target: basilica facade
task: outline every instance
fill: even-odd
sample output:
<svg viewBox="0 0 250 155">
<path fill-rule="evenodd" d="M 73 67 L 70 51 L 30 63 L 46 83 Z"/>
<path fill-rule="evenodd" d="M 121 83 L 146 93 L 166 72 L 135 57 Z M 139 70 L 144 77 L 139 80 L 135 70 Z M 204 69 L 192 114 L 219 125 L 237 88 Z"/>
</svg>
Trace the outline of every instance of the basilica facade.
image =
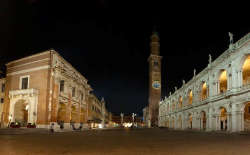
<svg viewBox="0 0 250 155">
<path fill-rule="evenodd" d="M 248 130 L 250 130 L 250 32 L 234 44 L 232 40 L 232 34 L 229 32 L 230 40 L 230 44 L 228 49 L 216 59 L 212 62 L 212 56 L 209 54 L 209 62 L 207 67 L 198 74 L 194 71 L 194 77 L 187 83 L 183 80 L 183 84 L 181 88 L 177 89 L 175 86 L 175 92 L 163 100 L 159 102 L 159 117 L 158 115 L 159 126 L 164 126 L 169 128 L 182 130 L 186 129 L 195 130 L 205 130 L 209 131 L 214 130 L 222 130 L 230 132 L 238 132 Z"/>
</svg>

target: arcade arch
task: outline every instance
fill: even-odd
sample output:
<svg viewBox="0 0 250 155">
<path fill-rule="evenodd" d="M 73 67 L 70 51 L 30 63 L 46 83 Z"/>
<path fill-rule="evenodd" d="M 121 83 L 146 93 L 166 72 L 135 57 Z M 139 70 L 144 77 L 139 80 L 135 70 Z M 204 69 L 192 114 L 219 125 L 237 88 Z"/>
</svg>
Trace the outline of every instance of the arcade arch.
<svg viewBox="0 0 250 155">
<path fill-rule="evenodd" d="M 237 122 L 239 122 L 239 127 L 240 129 L 238 130 L 243 131 L 250 130 L 250 103 L 249 101 L 244 103 L 243 103 L 239 109 L 239 114 L 241 119 Z"/>
<path fill-rule="evenodd" d="M 14 113 L 13 118 L 14 122 L 19 122 L 21 126 L 27 126 L 27 124 L 28 124 L 30 120 L 29 115 L 29 109 L 30 105 L 28 100 L 24 99 L 22 99 L 18 100 L 15 104 L 14 109 Z"/>
<path fill-rule="evenodd" d="M 58 112 L 57 119 L 58 124 L 61 125 L 63 123 L 64 123 L 66 116 L 66 105 L 64 103 L 60 103 L 59 106 Z"/>
<path fill-rule="evenodd" d="M 193 93 L 190 89 L 189 94 L 189 104 L 192 104 L 193 102 Z"/>
<path fill-rule="evenodd" d="M 224 107 L 219 107 L 217 110 L 215 117 L 215 123 L 214 121 L 215 125 L 215 130 L 226 130 L 228 126 L 227 121 L 228 123 L 227 117 L 228 113 L 227 115 L 227 109 Z"/>
<path fill-rule="evenodd" d="M 76 122 L 77 121 L 76 118 L 77 111 L 75 106 L 71 106 L 71 117 L 70 118 L 71 122 Z"/>
<path fill-rule="evenodd" d="M 242 68 L 243 69 L 242 74 L 243 85 L 249 84 L 250 82 L 250 56 L 248 56 L 245 61 Z"/>
<path fill-rule="evenodd" d="M 178 108 L 182 108 L 183 107 L 183 103 L 182 96 L 179 96 L 179 101 L 178 102 L 179 104 Z"/>
<path fill-rule="evenodd" d="M 228 88 L 227 83 L 227 74 L 226 70 L 222 70 L 218 73 L 220 74 L 219 83 L 219 93 L 217 94 L 222 93 L 223 93 L 227 91 L 227 86 Z"/>
</svg>

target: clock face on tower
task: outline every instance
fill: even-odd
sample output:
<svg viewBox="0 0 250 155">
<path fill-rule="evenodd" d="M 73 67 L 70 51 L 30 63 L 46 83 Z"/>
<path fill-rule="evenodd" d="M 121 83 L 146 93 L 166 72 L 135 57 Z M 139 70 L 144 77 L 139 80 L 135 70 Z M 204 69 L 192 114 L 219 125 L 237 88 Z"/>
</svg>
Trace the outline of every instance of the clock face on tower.
<svg viewBox="0 0 250 155">
<path fill-rule="evenodd" d="M 152 87 L 156 89 L 159 89 L 161 86 L 159 82 L 153 82 Z"/>
</svg>

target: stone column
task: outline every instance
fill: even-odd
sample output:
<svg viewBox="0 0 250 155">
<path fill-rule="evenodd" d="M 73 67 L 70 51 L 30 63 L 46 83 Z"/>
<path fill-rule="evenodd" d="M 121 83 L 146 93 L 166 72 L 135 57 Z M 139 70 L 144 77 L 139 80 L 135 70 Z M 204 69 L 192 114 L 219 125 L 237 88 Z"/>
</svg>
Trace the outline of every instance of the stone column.
<svg viewBox="0 0 250 155">
<path fill-rule="evenodd" d="M 231 76 L 227 75 L 227 90 L 231 89 L 230 88 L 230 77 Z"/>
<path fill-rule="evenodd" d="M 218 120 L 219 124 L 218 125 L 219 129 L 217 130 L 221 130 L 221 116 L 218 116 Z"/>
<path fill-rule="evenodd" d="M 123 113 L 119 114 L 121 115 L 121 126 L 123 126 L 123 118 L 124 114 Z"/>
<path fill-rule="evenodd" d="M 243 84 L 243 78 L 242 73 L 243 69 L 240 69 L 240 86 L 244 85 Z"/>
<path fill-rule="evenodd" d="M 217 94 L 220 94 L 220 82 L 218 80 L 217 85 Z"/>
<path fill-rule="evenodd" d="M 206 115 L 206 131 L 210 130 L 209 129 L 209 115 Z"/>
<path fill-rule="evenodd" d="M 215 119 L 215 131 L 219 128 L 217 127 L 218 125 L 218 119 L 216 114 Z"/>
<path fill-rule="evenodd" d="M 231 122 L 232 126 L 231 131 L 233 132 L 237 132 L 238 128 L 238 120 L 236 112 L 237 107 L 236 106 L 236 101 L 232 101 L 232 108 L 231 112 L 232 110 L 231 115 L 231 119 L 232 117 Z"/>
<path fill-rule="evenodd" d="M 224 120 L 223 123 L 223 130 L 227 129 L 226 128 L 226 120 Z"/>
<path fill-rule="evenodd" d="M 227 130 L 229 133 L 230 129 L 230 114 L 227 114 Z"/>
<path fill-rule="evenodd" d="M 244 131 L 244 112 L 242 112 L 241 115 L 241 131 Z"/>
<path fill-rule="evenodd" d="M 200 118 L 201 126 L 201 130 L 203 130 L 203 118 L 204 117 Z"/>
</svg>

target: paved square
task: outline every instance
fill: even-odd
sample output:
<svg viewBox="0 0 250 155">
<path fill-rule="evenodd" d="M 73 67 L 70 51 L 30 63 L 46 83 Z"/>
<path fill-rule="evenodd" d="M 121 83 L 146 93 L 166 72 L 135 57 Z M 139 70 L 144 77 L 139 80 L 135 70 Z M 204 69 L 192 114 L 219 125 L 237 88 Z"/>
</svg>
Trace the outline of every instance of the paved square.
<svg viewBox="0 0 250 155">
<path fill-rule="evenodd" d="M 58 154 L 75 155 L 79 154 L 98 155 L 103 155 L 107 154 L 116 155 L 149 155 L 153 154 L 156 155 L 179 154 L 192 155 L 196 154 L 199 155 L 208 154 L 219 155 L 228 154 L 226 155 L 235 154 L 249 154 L 250 142 L 250 134 L 246 132 L 242 133 L 222 133 L 214 132 L 192 131 L 161 130 L 157 129 L 137 128 L 130 130 L 130 128 L 125 129 L 117 128 L 112 129 L 107 129 L 95 130 L 52 133 L 35 133 L 12 135 L 0 135 L 0 154 L 8 154 L 15 155 L 24 154 L 35 155 L 52 154 L 50 155 Z"/>
</svg>

